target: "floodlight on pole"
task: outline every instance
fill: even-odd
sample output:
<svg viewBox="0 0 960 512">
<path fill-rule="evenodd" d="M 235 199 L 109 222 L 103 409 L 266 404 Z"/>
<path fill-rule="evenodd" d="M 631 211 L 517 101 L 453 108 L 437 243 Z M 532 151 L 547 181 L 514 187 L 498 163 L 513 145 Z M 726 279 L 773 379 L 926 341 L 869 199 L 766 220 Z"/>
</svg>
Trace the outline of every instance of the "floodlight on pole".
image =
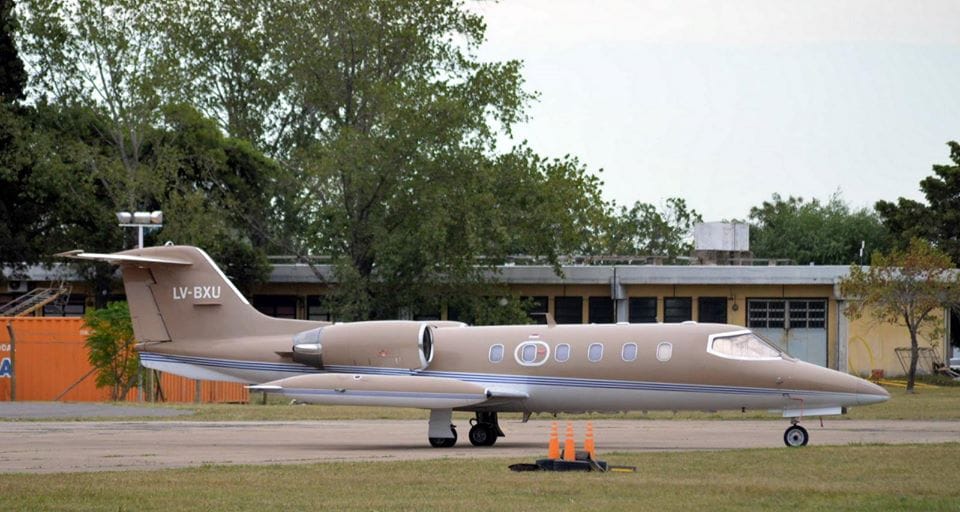
<svg viewBox="0 0 960 512">
<path fill-rule="evenodd" d="M 145 228 L 158 228 L 163 227 L 163 215 L 162 211 L 143 212 L 142 211 L 134 212 L 116 212 L 116 216 L 119 223 L 120 227 L 126 227 L 137 228 L 138 232 L 138 248 L 143 249 L 143 234 Z"/>
</svg>

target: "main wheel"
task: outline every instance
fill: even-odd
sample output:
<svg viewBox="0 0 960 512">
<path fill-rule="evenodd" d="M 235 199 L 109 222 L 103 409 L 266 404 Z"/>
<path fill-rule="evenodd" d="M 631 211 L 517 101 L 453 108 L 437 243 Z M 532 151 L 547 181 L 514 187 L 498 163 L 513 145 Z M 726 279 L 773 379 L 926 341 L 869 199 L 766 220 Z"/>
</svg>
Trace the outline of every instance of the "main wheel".
<svg viewBox="0 0 960 512">
<path fill-rule="evenodd" d="M 452 447 L 456 444 L 457 440 L 457 434 L 456 429 L 451 426 L 451 432 L 454 436 L 451 438 L 434 438 L 432 437 L 428 438 L 429 442 L 432 447 L 439 448 L 447 448 Z"/>
<path fill-rule="evenodd" d="M 484 423 L 476 423 L 470 430 L 468 436 L 471 443 L 475 446 L 490 446 L 494 445 L 497 439 L 497 435 L 495 430 L 492 425 Z"/>
<path fill-rule="evenodd" d="M 787 447 L 799 447 L 806 446 L 809 440 L 809 435 L 806 429 L 798 425 L 793 425 L 786 430 L 784 436 L 784 441 Z"/>
</svg>

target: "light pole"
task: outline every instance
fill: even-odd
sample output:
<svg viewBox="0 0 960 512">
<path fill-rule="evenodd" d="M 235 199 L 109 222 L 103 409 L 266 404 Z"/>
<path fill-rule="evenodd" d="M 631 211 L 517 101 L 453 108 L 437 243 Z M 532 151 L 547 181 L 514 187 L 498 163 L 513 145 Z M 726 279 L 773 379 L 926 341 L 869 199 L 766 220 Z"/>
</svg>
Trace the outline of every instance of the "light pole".
<svg viewBox="0 0 960 512">
<path fill-rule="evenodd" d="M 144 228 L 161 228 L 163 225 L 163 211 L 143 212 L 123 212 L 117 212 L 116 215 L 121 227 L 137 228 L 138 232 L 138 248 L 143 249 Z"/>
<path fill-rule="evenodd" d="M 119 222 L 119 226 L 123 228 L 137 228 L 138 234 L 138 249 L 143 249 L 144 245 L 144 228 L 162 228 L 163 216 L 162 211 L 144 212 L 116 212 L 116 216 Z M 143 403 L 143 368 L 141 364 L 138 370 L 138 401 Z"/>
</svg>

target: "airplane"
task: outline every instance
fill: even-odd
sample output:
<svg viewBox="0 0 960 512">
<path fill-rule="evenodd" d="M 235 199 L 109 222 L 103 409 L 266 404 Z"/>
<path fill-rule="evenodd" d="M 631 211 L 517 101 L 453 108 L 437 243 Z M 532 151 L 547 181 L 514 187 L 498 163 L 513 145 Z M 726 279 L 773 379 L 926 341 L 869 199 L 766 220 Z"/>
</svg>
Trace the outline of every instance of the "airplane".
<svg viewBox="0 0 960 512">
<path fill-rule="evenodd" d="M 458 437 L 452 418 L 453 410 L 474 412 L 468 437 L 474 446 L 492 446 L 504 434 L 498 422 L 498 412 L 521 412 L 524 423 L 535 413 L 615 412 L 637 410 L 768 410 L 791 420 L 783 439 L 788 447 L 806 446 L 810 434 L 799 423 L 804 417 L 843 414 L 846 407 L 879 403 L 889 399 L 889 394 L 881 387 L 860 378 L 798 360 L 743 326 L 704 323 L 654 324 L 557 325 L 549 316 L 547 325 L 471 326 L 455 321 L 368 321 L 340 323 L 272 318 L 257 312 L 202 248 L 169 245 L 104 254 L 70 251 L 57 256 L 86 260 L 107 261 L 120 266 L 141 362 L 145 367 L 196 379 L 246 383 L 250 390 L 281 394 L 303 403 L 429 409 L 428 438 L 431 447 L 454 447 Z"/>
</svg>

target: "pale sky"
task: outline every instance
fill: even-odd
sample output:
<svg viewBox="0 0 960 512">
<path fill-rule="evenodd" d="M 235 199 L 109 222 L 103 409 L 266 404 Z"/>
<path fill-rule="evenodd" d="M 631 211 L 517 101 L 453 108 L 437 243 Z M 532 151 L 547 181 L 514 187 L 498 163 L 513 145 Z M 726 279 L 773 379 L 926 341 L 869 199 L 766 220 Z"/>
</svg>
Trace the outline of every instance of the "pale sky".
<svg viewBox="0 0 960 512">
<path fill-rule="evenodd" d="M 522 59 L 528 88 L 541 94 L 528 111 L 532 119 L 514 132 L 544 156 L 576 155 L 593 171 L 603 168 L 604 196 L 627 206 L 638 200 L 659 205 L 670 196 L 683 196 L 707 221 L 746 217 L 749 209 L 776 193 L 825 199 L 838 190 L 854 207 L 871 206 L 877 199 L 922 198 L 917 185 L 935 163 L 949 163 L 947 141 L 960 139 L 960 0 L 858 0 L 854 1 L 710 0 L 631 1 L 505 0 L 500 3 L 470 0 L 469 6 L 484 15 L 488 25 L 487 40 L 478 53 L 482 60 Z"/>
</svg>

